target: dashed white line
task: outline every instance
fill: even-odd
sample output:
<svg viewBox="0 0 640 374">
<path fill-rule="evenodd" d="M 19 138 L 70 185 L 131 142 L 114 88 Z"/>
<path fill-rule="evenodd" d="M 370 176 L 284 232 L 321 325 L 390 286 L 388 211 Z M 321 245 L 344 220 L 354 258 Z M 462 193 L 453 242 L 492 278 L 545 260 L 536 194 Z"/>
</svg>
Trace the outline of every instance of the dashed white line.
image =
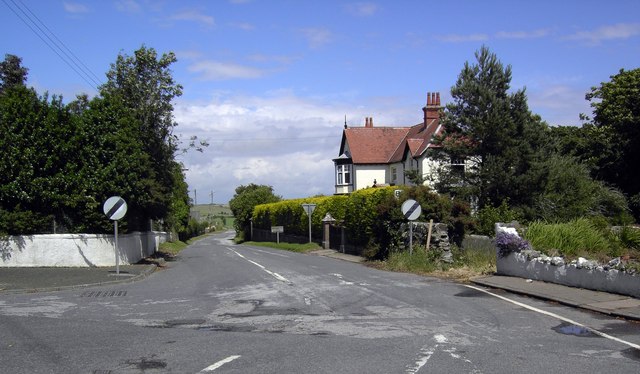
<svg viewBox="0 0 640 374">
<path fill-rule="evenodd" d="M 477 287 L 469 285 L 464 286 L 487 294 L 508 302 L 535 312 L 549 316 L 560 320 L 568 323 L 574 325 L 584 328 L 599 336 L 624 344 L 637 349 L 640 349 L 640 345 L 629 342 L 607 334 L 594 329 L 590 327 L 557 314 L 533 307 L 528 305 L 493 293 L 484 289 Z"/>
<path fill-rule="evenodd" d="M 224 365 L 224 364 L 229 363 L 241 357 L 240 355 L 234 355 L 226 358 L 215 363 L 200 371 L 200 373 L 212 372 Z"/>
<path fill-rule="evenodd" d="M 240 257 L 260 268 L 267 273 L 277 279 L 283 282 L 287 283 L 291 283 L 288 279 L 282 276 L 275 272 L 273 272 L 267 269 L 262 265 L 247 258 L 243 255 L 232 249 L 233 248 L 226 247 L 226 248 Z"/>
</svg>

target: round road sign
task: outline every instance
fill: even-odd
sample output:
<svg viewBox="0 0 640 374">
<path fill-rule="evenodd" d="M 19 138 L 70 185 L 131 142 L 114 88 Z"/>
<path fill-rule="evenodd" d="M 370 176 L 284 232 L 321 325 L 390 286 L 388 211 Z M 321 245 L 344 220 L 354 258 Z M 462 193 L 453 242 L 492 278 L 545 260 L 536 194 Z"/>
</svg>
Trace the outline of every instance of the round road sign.
<svg viewBox="0 0 640 374">
<path fill-rule="evenodd" d="M 124 217 L 127 211 L 127 205 L 124 199 L 118 196 L 113 196 L 106 200 L 103 206 L 103 210 L 105 215 L 111 220 L 116 221 Z"/>
<path fill-rule="evenodd" d="M 401 208 L 405 218 L 412 221 L 417 219 L 420 216 L 421 212 L 421 207 L 417 201 L 410 199 L 408 200 L 407 200 L 403 203 Z"/>
</svg>

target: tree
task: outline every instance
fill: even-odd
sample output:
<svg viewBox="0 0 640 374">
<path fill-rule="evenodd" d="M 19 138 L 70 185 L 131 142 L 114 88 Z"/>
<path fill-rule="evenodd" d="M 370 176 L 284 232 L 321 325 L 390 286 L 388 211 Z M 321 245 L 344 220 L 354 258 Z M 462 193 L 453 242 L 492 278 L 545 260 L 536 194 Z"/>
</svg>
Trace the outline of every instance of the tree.
<svg viewBox="0 0 640 374">
<path fill-rule="evenodd" d="M 504 201 L 508 200 L 510 205 L 526 206 L 531 203 L 531 180 L 536 178 L 528 174 L 534 161 L 545 151 L 545 136 L 546 126 L 539 117 L 529 111 L 524 89 L 510 93 L 511 71 L 510 65 L 505 67 L 487 47 L 484 46 L 474 54 L 478 63 L 471 65 L 467 61 L 451 91 L 453 102 L 447 105 L 443 120 L 444 132 L 435 140 L 443 147 L 433 151 L 432 156 L 442 161 L 459 160 L 466 160 L 470 166 L 463 175 L 452 173 L 450 169 L 442 168 L 439 177 L 438 190 L 476 198 L 479 208 L 486 206 L 498 206 Z M 457 176 L 463 180 L 455 180 Z"/>
<path fill-rule="evenodd" d="M 4 62 L 0 62 L 0 94 L 9 88 L 17 86 L 24 86 L 26 82 L 26 78 L 29 70 L 21 66 L 22 61 L 21 58 L 11 54 L 6 54 Z"/>
<path fill-rule="evenodd" d="M 611 76 L 611 81 L 602 83 L 597 87 L 593 87 L 586 97 L 593 109 L 593 119 L 589 125 L 593 126 L 592 130 L 598 137 L 592 139 L 598 142 L 596 150 L 588 155 L 595 159 L 595 166 L 592 172 L 595 178 L 605 181 L 616 186 L 629 197 L 630 205 L 636 219 L 640 219 L 640 173 L 635 172 L 640 162 L 640 104 L 640 68 L 628 71 L 620 70 L 618 74 Z"/>
<path fill-rule="evenodd" d="M 69 161 L 77 154 L 79 144 L 73 142 L 74 126 L 69 113 L 62 104 L 61 98 L 54 96 L 50 99 L 47 94 L 39 98 L 34 89 L 29 89 L 23 85 L 17 85 L 9 88 L 0 95 L 0 131 L 3 135 L 0 139 L 0 147 L 2 154 L 0 165 L 0 210 L 4 211 L 5 222 L 0 224 L 0 231 L 17 234 L 34 233 L 51 230 L 54 220 L 61 223 L 65 220 L 68 201 L 74 182 L 75 174 L 74 163 Z M 22 220 L 22 216 L 30 218 Z"/>
<path fill-rule="evenodd" d="M 174 81 L 169 67 L 177 61 L 174 52 L 166 53 L 159 57 L 153 48 L 143 46 L 131 56 L 124 54 L 119 55 L 107 74 L 108 81 L 100 89 L 101 96 L 113 95 L 121 97 L 126 108 L 132 113 L 139 126 L 139 130 L 136 135 L 142 143 L 145 153 L 149 156 L 151 169 L 147 174 L 148 178 L 146 182 L 151 198 L 146 205 L 140 206 L 141 226 L 148 218 L 159 219 L 165 218 L 169 212 L 174 190 L 175 177 L 174 173 L 174 156 L 177 149 L 177 138 L 172 131 L 178 125 L 174 122 L 172 100 L 182 94 L 182 86 Z"/>
<path fill-rule="evenodd" d="M 242 185 L 236 188 L 233 198 L 229 202 L 229 206 L 234 216 L 235 220 L 234 225 L 238 236 L 242 239 L 249 237 L 249 233 L 253 211 L 255 205 L 277 202 L 283 198 L 274 194 L 272 186 L 262 185 L 257 185 L 252 183 L 246 186 Z"/>
</svg>

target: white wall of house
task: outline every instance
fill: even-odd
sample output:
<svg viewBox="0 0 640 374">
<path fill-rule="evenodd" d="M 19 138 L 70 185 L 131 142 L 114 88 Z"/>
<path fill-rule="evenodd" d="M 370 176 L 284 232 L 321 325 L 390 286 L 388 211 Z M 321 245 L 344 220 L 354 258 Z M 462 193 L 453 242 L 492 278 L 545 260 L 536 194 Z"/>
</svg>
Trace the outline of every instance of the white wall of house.
<svg viewBox="0 0 640 374">
<path fill-rule="evenodd" d="M 421 164 L 422 175 L 425 180 L 425 184 L 433 188 L 434 184 L 438 181 L 438 177 L 437 173 L 438 169 L 441 165 L 441 162 L 430 158 L 424 157 L 420 160 Z"/>
<path fill-rule="evenodd" d="M 114 235 L 82 234 L 47 234 L 49 235 L 10 236 L 5 240 L 0 241 L 0 267 L 92 267 L 115 266 Z M 160 244 L 168 240 L 170 234 L 163 232 L 135 232 L 118 236 L 119 262 L 124 265 L 133 264 L 150 255 L 156 251 Z"/>
<path fill-rule="evenodd" d="M 388 175 L 389 165 L 385 164 L 375 164 L 373 165 L 354 165 L 354 190 L 357 190 L 369 187 L 373 187 L 372 186 L 375 179 L 379 184 L 388 183 Z"/>
</svg>

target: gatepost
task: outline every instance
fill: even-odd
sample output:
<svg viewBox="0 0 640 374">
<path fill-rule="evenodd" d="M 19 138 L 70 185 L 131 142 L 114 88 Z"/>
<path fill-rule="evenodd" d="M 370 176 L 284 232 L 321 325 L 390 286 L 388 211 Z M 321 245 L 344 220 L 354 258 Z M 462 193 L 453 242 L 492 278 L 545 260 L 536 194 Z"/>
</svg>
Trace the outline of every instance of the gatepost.
<svg viewBox="0 0 640 374">
<path fill-rule="evenodd" d="M 331 215 L 328 211 L 322 221 L 323 223 L 323 248 L 326 249 L 330 249 L 330 225 L 336 221 Z"/>
</svg>

